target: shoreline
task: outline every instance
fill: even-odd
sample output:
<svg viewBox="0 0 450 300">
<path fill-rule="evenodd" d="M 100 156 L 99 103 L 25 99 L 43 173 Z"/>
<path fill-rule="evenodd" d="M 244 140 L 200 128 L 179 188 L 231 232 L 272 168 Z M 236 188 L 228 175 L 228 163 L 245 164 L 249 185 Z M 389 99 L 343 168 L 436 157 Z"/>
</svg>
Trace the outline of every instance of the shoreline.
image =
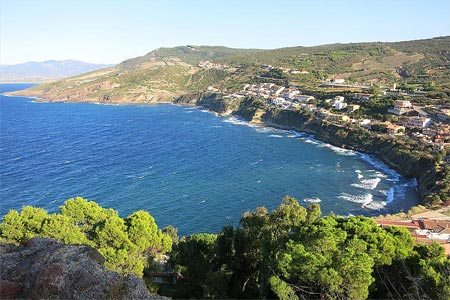
<svg viewBox="0 0 450 300">
<path fill-rule="evenodd" d="M 192 107 L 209 112 L 222 117 L 232 116 L 237 117 L 248 123 L 248 124 L 264 128 L 271 128 L 289 131 L 295 131 L 299 133 L 309 135 L 321 143 L 326 144 L 348 151 L 353 151 L 356 153 L 363 155 L 367 155 L 374 158 L 399 175 L 406 179 L 415 180 L 414 188 L 416 188 L 418 198 L 412 206 L 408 207 L 409 211 L 412 208 L 422 204 L 420 193 L 420 185 L 419 178 L 415 176 L 408 176 L 403 174 L 400 166 L 396 165 L 389 161 L 389 162 L 384 161 L 382 157 L 376 153 L 372 153 L 369 151 L 362 151 L 356 147 L 352 146 L 350 147 L 346 144 L 333 143 L 333 141 L 322 137 L 318 134 L 306 127 L 307 130 L 302 130 L 293 126 L 288 126 L 276 123 L 269 120 L 259 120 L 255 122 L 242 115 L 235 109 L 230 109 L 228 108 L 224 111 L 217 110 L 205 103 L 200 104 L 198 101 L 201 97 L 197 99 L 190 99 L 186 102 L 181 99 L 185 96 L 174 98 L 170 101 L 164 101 L 148 103 L 132 103 L 128 102 L 120 103 L 109 103 L 89 101 L 63 101 L 47 100 L 41 97 L 36 97 L 24 95 L 10 95 L 17 97 L 22 97 L 39 99 L 36 103 L 71 103 L 94 104 L 100 105 L 123 106 L 129 105 L 134 106 L 145 106 L 160 105 L 162 104 L 179 106 Z"/>
</svg>

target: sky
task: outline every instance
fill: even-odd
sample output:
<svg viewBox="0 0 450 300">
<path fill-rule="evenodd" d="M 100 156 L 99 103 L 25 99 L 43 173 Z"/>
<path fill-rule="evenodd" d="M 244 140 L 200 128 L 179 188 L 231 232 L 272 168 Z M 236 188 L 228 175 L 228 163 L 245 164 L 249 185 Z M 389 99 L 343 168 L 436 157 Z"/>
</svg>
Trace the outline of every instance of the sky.
<svg viewBox="0 0 450 300">
<path fill-rule="evenodd" d="M 0 0 L 0 64 L 14 64 L 35 61 L 74 59 L 94 63 L 118 63 L 126 59 L 143 55 L 157 48 L 185 45 L 219 45 L 237 48 L 256 48 L 269 49 L 293 46 L 310 46 L 335 43 L 378 41 L 395 41 L 419 39 L 450 35 L 450 1 L 444 0 L 292 0 L 146 0 Z"/>
</svg>

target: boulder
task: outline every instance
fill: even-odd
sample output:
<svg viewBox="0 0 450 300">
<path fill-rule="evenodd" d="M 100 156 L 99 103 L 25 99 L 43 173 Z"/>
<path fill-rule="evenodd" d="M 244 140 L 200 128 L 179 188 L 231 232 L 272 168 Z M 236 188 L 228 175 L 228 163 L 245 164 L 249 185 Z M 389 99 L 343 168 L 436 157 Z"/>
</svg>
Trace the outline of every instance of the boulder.
<svg viewBox="0 0 450 300">
<path fill-rule="evenodd" d="M 96 299 L 163 299 L 164 297 L 155 296 L 150 294 L 143 280 L 134 275 L 124 276 L 104 268 L 104 257 L 95 249 L 86 245 L 69 245 L 52 239 L 42 238 L 34 238 L 19 247 L 11 244 L 0 243 L 0 299 L 7 299 Z"/>
</svg>

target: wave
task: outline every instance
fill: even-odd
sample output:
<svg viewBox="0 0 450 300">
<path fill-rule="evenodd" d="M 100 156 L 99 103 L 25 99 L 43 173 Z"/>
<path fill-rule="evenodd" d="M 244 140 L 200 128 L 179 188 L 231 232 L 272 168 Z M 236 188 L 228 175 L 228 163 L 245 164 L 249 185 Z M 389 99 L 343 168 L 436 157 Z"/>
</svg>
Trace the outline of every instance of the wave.
<svg viewBox="0 0 450 300">
<path fill-rule="evenodd" d="M 318 145 L 321 147 L 327 148 L 335 152 L 336 153 L 341 155 L 352 156 L 356 155 L 356 152 L 352 150 L 347 149 L 335 146 L 328 143 L 323 142 L 314 138 L 314 136 L 310 134 L 297 132 L 298 131 L 291 130 L 290 132 L 293 137 L 297 137 L 299 138 L 306 143 L 308 143 Z"/>
<path fill-rule="evenodd" d="M 320 203 L 321 201 L 321 199 L 317 197 L 313 197 L 311 198 L 307 198 L 303 199 L 304 202 L 313 203 Z"/>
<path fill-rule="evenodd" d="M 356 155 L 356 152 L 352 150 L 346 149 L 340 147 L 334 146 L 330 144 L 326 143 L 321 143 L 321 147 L 329 148 L 330 149 L 338 154 L 343 155 L 349 156 L 353 156 Z"/>
<path fill-rule="evenodd" d="M 381 172 L 380 174 L 386 174 L 391 178 L 387 179 L 394 182 L 398 182 L 400 179 L 400 174 L 395 171 L 382 162 L 377 160 L 370 155 L 357 152 L 359 158 L 360 158 Z"/>
<path fill-rule="evenodd" d="M 212 114 L 216 116 L 219 116 L 219 113 L 205 109 L 202 109 L 199 111 Z"/>
<path fill-rule="evenodd" d="M 251 163 L 249 164 L 253 166 L 258 164 L 264 160 L 262 159 L 259 159 L 259 160 Z"/>
<path fill-rule="evenodd" d="M 378 178 L 379 177 L 372 179 L 365 179 L 360 181 L 360 183 L 355 183 L 350 185 L 359 188 L 371 190 L 374 190 L 382 179 Z"/>
<path fill-rule="evenodd" d="M 357 195 L 343 194 L 338 197 L 344 200 L 356 203 L 360 203 L 363 208 L 371 202 L 373 201 L 373 195 L 371 194 Z"/>
<path fill-rule="evenodd" d="M 259 126 L 257 126 L 252 124 L 245 120 L 232 116 L 233 117 L 229 117 L 225 118 L 223 122 L 228 123 L 230 123 L 236 125 L 246 126 L 254 128 Z"/>
<path fill-rule="evenodd" d="M 273 135 L 269 135 L 268 137 L 279 138 L 283 138 L 283 136 L 281 135 L 271 134 Z"/>
<path fill-rule="evenodd" d="M 388 202 L 382 201 L 372 201 L 363 208 L 365 208 L 373 210 L 379 210 L 385 207 L 387 203 Z"/>
<path fill-rule="evenodd" d="M 383 208 L 387 205 L 387 201 L 375 201 L 372 194 L 354 195 L 346 194 L 344 193 L 339 196 L 341 199 L 352 202 L 361 204 L 361 207 L 364 208 L 374 210 L 378 210 Z"/>
</svg>

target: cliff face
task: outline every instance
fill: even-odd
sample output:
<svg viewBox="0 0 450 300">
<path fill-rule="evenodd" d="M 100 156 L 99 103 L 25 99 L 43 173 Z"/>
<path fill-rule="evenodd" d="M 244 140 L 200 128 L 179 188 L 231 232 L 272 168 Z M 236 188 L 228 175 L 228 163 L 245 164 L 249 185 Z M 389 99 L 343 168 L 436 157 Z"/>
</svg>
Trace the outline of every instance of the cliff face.
<svg viewBox="0 0 450 300">
<path fill-rule="evenodd" d="M 326 122 L 308 113 L 289 110 L 271 109 L 265 106 L 259 99 L 253 98 L 231 99 L 224 99 L 220 93 L 203 93 L 199 92 L 185 95 L 174 100 L 175 103 L 182 104 L 197 105 L 219 113 L 233 114 L 253 122 L 286 129 L 291 129 L 308 133 L 315 135 L 317 139 L 338 146 L 374 155 L 404 176 L 417 178 L 420 197 L 423 201 L 426 195 L 435 192 L 437 175 L 435 170 L 433 157 L 428 154 L 402 149 L 406 147 L 399 144 L 391 138 L 386 136 L 382 137 L 362 129 L 351 128 Z"/>
<path fill-rule="evenodd" d="M 105 269 L 103 265 L 104 259 L 95 248 L 84 245 L 68 245 L 52 239 L 38 238 L 33 238 L 23 245 L 17 246 L 10 244 L 0 243 L 0 299 L 13 299 L 17 298 L 24 299 L 160 299 L 165 298 L 151 295 L 147 289 L 143 280 L 133 275 L 126 277 Z"/>
</svg>

